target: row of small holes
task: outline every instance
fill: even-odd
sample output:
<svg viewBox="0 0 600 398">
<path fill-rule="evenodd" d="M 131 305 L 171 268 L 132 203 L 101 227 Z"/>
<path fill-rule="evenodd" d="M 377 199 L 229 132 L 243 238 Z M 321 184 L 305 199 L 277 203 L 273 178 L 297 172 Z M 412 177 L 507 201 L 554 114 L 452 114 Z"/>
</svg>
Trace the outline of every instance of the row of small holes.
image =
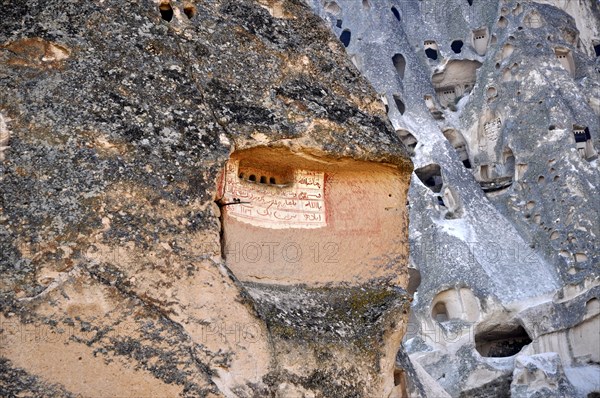
<svg viewBox="0 0 600 398">
<path fill-rule="evenodd" d="M 255 182 L 257 181 L 256 175 L 252 174 L 248 177 L 248 181 Z M 275 178 L 274 177 L 270 177 L 269 180 L 269 184 L 274 185 L 278 184 L 277 183 Z M 260 183 L 263 184 L 267 184 L 267 177 L 263 176 L 261 176 L 260 179 Z M 244 179 L 244 173 L 241 173 L 239 176 L 240 179 Z"/>
</svg>

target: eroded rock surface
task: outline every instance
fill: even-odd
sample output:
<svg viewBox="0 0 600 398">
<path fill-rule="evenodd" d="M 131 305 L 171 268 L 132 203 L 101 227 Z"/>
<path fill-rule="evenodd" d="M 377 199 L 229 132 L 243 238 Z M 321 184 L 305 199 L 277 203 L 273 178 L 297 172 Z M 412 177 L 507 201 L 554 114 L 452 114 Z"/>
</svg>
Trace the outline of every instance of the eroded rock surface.
<svg viewBox="0 0 600 398">
<path fill-rule="evenodd" d="M 414 152 L 415 169 L 409 194 L 410 216 L 411 267 L 421 273 L 405 345 L 411 356 L 452 396 L 495 397 L 538 393 L 535 387 L 515 387 L 516 355 L 557 354 L 574 391 L 561 390 L 556 383 L 552 393 L 586 397 L 600 392 L 600 362 L 596 359 L 600 344 L 598 310 L 600 209 L 598 156 L 600 127 L 600 3 L 585 0 L 501 1 L 460 0 L 436 1 L 310 0 L 310 4 L 340 39 L 353 63 L 375 87 L 401 140 Z"/>
<path fill-rule="evenodd" d="M 407 272 L 408 254 L 406 198 L 412 165 L 401 142 L 390 125 L 377 95 L 345 56 L 342 46 L 313 12 L 300 1 L 105 1 L 18 1 L 3 5 L 0 21 L 0 148 L 1 199 L 0 230 L 2 395 L 89 396 L 379 396 L 395 394 L 394 363 L 408 317 Z M 272 172 L 253 181 L 232 177 L 255 197 L 221 196 L 220 183 L 240 158 L 242 167 Z M 305 252 L 290 252 L 271 263 L 268 250 L 254 265 L 243 245 L 263 248 L 266 242 L 280 248 L 291 242 L 304 248 Z M 249 223 L 239 221 L 244 209 L 254 211 Z M 235 262 L 235 247 L 240 245 L 242 264 Z M 362 229 L 361 241 L 352 240 L 356 228 Z"/>
</svg>

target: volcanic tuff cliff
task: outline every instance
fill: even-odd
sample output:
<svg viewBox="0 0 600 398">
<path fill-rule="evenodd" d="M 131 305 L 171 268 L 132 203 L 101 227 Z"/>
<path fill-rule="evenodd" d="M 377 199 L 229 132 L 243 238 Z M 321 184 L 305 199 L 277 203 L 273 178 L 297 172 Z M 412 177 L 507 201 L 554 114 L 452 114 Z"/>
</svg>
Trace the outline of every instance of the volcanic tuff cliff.
<svg viewBox="0 0 600 398">
<path fill-rule="evenodd" d="M 600 390 L 599 221 L 600 9 L 596 1 L 358 0 L 70 1 L 5 1 L 0 12 L 0 273 L 0 375 L 0 396 L 404 396 L 591 396 Z"/>
<path fill-rule="evenodd" d="M 276 4 L 241 1 L 181 2 L 127 1 L 4 1 L 0 17 L 0 80 L 1 220 L 1 396 L 292 396 L 306 393 L 321 396 L 386 396 L 394 390 L 395 357 L 407 324 L 409 297 L 402 288 L 407 286 L 408 240 L 406 198 L 412 165 L 406 150 L 390 125 L 378 96 L 346 57 L 341 44 L 300 0 Z"/>
<path fill-rule="evenodd" d="M 419 270 L 421 282 L 412 305 L 411 320 L 404 344 L 412 359 L 452 396 L 592 396 L 600 391 L 600 317 L 599 313 L 600 213 L 598 152 L 600 127 L 600 2 L 589 0 L 497 1 L 466 0 L 440 1 L 311 0 L 312 9 L 324 18 L 346 47 L 349 57 L 377 90 L 388 109 L 388 115 L 402 141 L 414 151 L 415 168 L 409 193 L 411 266 Z"/>
</svg>

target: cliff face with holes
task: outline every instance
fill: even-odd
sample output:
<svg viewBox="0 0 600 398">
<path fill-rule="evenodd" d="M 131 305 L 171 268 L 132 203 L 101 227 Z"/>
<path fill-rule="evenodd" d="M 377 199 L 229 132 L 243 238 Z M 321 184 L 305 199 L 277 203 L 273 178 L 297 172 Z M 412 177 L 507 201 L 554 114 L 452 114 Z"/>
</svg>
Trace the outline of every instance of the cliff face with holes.
<svg viewBox="0 0 600 398">
<path fill-rule="evenodd" d="M 379 93 L 399 137 L 414 151 L 415 170 L 409 195 L 411 266 L 420 272 L 421 281 L 412 306 L 411 320 L 404 345 L 416 367 L 426 370 L 417 377 L 421 382 L 443 388 L 451 396 L 596 396 L 600 390 L 600 315 L 599 294 L 600 174 L 598 164 L 600 121 L 600 3 L 585 0 L 503 1 L 460 0 L 448 1 L 312 0 L 311 4 L 345 46 L 349 57 Z M 399 366 L 410 361 L 400 355 Z"/>
<path fill-rule="evenodd" d="M 394 378 L 396 354 L 408 321 L 408 235 L 406 198 L 412 165 L 404 146 L 389 123 L 379 98 L 349 61 L 340 42 L 310 9 L 298 1 L 214 1 L 210 2 L 98 1 L 52 1 L 14 1 L 0 10 L 0 271 L 0 391 L 2 396 L 354 396 L 368 397 L 399 394 Z"/>
</svg>

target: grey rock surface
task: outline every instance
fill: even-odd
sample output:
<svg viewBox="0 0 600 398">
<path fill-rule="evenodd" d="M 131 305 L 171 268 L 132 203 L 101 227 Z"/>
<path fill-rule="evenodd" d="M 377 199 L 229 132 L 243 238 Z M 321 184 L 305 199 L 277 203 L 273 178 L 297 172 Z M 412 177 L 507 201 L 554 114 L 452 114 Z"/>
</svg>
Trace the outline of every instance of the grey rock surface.
<svg viewBox="0 0 600 398">
<path fill-rule="evenodd" d="M 397 133 L 414 152 L 415 169 L 410 190 L 410 223 L 411 265 L 421 273 L 413 305 L 406 345 L 412 357 L 453 396 L 510 396 L 515 354 L 521 349 L 533 353 L 559 352 L 562 364 L 597 376 L 600 364 L 597 357 L 600 341 L 596 304 L 600 270 L 600 172 L 598 157 L 600 127 L 600 3 L 596 1 L 477 1 L 396 1 L 308 0 L 337 36 L 351 36 L 346 48 L 349 57 L 380 94 Z M 598 329 L 579 340 L 572 334 L 589 327 Z M 581 396 L 599 389 L 591 379 Z"/>
</svg>

